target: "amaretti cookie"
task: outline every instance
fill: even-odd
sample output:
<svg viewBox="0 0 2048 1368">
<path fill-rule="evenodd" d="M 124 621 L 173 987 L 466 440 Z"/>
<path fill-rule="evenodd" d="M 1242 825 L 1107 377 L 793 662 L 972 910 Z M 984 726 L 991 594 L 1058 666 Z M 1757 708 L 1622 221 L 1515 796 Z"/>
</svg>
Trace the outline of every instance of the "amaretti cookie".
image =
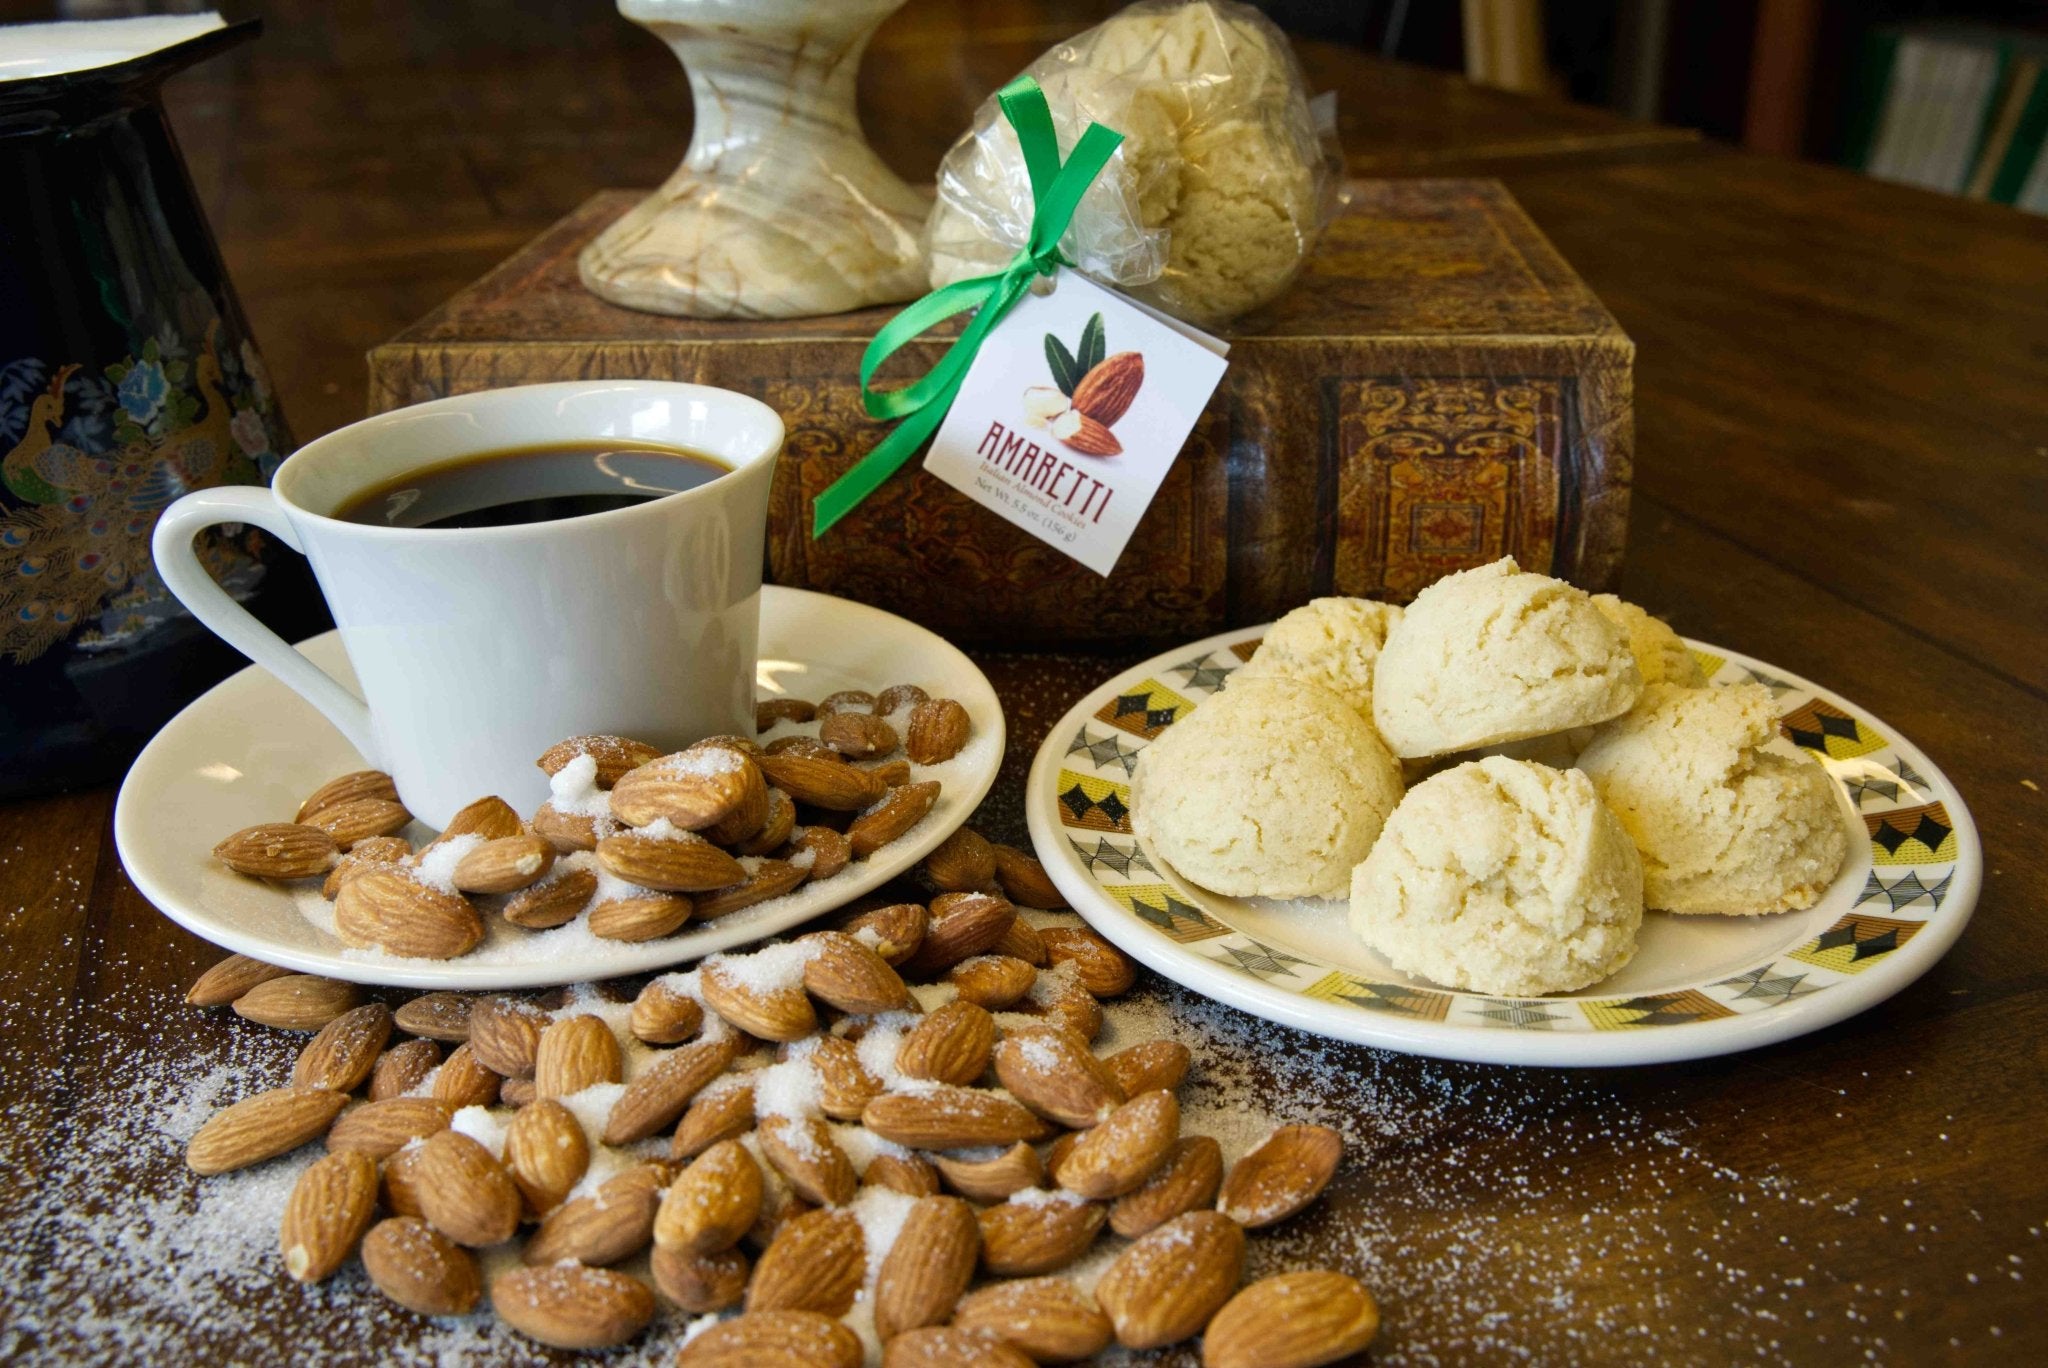
<svg viewBox="0 0 2048 1368">
<path fill-rule="evenodd" d="M 1364 716 L 1371 718 L 1374 663 L 1393 625 L 1403 616 L 1401 607 L 1362 598 L 1332 597 L 1317 599 L 1286 614 L 1274 624 L 1251 659 L 1237 673 L 1237 678 L 1280 677 L 1297 679 L 1329 689 Z"/>
<path fill-rule="evenodd" d="M 1847 832 L 1833 785 L 1818 762 L 1805 754 L 1789 755 L 1764 749 L 1776 732 L 1771 692 L 1758 684 L 1704 689 L 1655 683 L 1630 713 L 1602 727 L 1578 762 L 1643 854 L 1646 905 L 1677 913 L 1756 915 L 1810 907 L 1833 880 L 1848 854 Z"/>
<path fill-rule="evenodd" d="M 1576 990 L 1612 974 L 1633 956 L 1644 909 L 1642 864 L 1626 833 L 1583 774 L 1501 757 L 1488 757 L 1436 774 L 1407 793 L 1352 879 L 1349 915 L 1355 933 L 1394 967 L 1449 987 L 1506 996 L 1529 996 Z"/>
<path fill-rule="evenodd" d="M 1665 682 L 1691 686 L 1704 685 L 1706 681 L 1691 650 L 1669 625 L 1637 605 L 1610 594 L 1592 595 L 1593 605 L 1621 630 L 1635 659 L 1645 684 Z"/>
<path fill-rule="evenodd" d="M 1641 675 L 1624 633 L 1580 590 L 1554 578 L 1521 571 L 1511 557 L 1446 577 L 1422 591 L 1389 633 L 1374 665 L 1373 716 L 1379 732 L 1397 756 L 1414 757 L 1452 753 L 1592 725 L 1625 713 L 1641 691 Z"/>
<path fill-rule="evenodd" d="M 1159 736 L 1142 754 L 1132 780 L 1133 828 L 1184 877 L 1198 885 L 1230 896 L 1343 896 L 1353 867 L 1364 858 L 1402 794 L 1401 768 L 1366 720 L 1337 695 L 1319 686 L 1285 678 L 1245 678 L 1239 673 L 1222 692 Z"/>
</svg>

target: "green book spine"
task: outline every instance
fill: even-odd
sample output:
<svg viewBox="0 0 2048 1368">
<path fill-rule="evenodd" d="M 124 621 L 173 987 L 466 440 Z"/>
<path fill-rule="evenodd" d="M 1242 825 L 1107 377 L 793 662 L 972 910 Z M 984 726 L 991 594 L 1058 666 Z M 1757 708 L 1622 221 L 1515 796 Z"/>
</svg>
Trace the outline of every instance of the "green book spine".
<svg viewBox="0 0 2048 1368">
<path fill-rule="evenodd" d="M 2048 75 L 2036 79 L 2033 91 L 2021 115 L 2000 167 L 1992 181 L 1989 197 L 1994 201 L 2010 205 L 2015 203 L 2048 133 Z"/>
<path fill-rule="evenodd" d="M 1873 30 L 1865 35 L 1853 89 L 1852 104 L 1846 126 L 1842 160 L 1844 164 L 1859 170 L 1867 169 L 1876 133 L 1889 92 L 1891 74 L 1901 35 L 1898 30 Z"/>
</svg>

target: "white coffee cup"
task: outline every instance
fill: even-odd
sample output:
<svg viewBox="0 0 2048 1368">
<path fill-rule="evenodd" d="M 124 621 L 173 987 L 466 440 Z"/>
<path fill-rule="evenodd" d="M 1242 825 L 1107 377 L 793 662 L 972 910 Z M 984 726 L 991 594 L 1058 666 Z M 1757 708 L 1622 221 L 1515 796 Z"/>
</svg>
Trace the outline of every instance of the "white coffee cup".
<svg viewBox="0 0 2048 1368">
<path fill-rule="evenodd" d="M 154 558 L 165 583 L 197 619 L 316 706 L 375 767 L 391 772 L 409 810 L 437 829 L 469 801 L 494 793 L 527 814 L 547 796 L 547 780 L 534 761 L 552 743 L 578 733 L 613 732 L 671 748 L 710 734 L 751 734 L 766 514 L 774 465 L 785 439 L 781 418 L 757 400 L 708 386 L 646 381 L 588 381 L 509 388 L 442 399 L 368 418 L 310 442 L 281 465 L 270 487 L 218 487 L 183 496 L 165 511 L 154 532 Z M 342 521 L 332 515 L 360 493 L 422 467 L 493 450 L 608 438 L 675 445 L 714 457 L 732 469 L 707 484 L 612 511 L 534 524 L 471 528 L 397 528 Z M 219 588 L 194 555 L 194 534 L 217 523 L 253 523 L 309 558 L 360 684 L 360 699 L 277 637 Z"/>
</svg>

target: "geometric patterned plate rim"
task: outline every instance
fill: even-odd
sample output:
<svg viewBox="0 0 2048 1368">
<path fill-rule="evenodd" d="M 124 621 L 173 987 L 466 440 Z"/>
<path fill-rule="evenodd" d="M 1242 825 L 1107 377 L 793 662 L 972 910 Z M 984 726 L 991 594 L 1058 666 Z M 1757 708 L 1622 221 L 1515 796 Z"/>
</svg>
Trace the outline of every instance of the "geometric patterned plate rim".
<svg viewBox="0 0 2048 1368">
<path fill-rule="evenodd" d="M 1246 1012 L 1320 1035 L 1417 1055 L 1474 1062 L 1567 1067 L 1634 1065 L 1702 1058 L 1755 1048 L 1818 1030 L 1883 1001 L 1925 973 L 1955 943 L 1974 909 L 1982 883 L 1982 852 L 1974 821 L 1953 785 L 1923 752 L 1890 726 L 1830 690 L 1739 652 L 1688 640 L 1712 684 L 1762 681 L 1779 701 L 1781 735 L 1819 757 L 1869 838 L 1819 906 L 1781 919 L 1669 918 L 1654 945 L 1649 924 L 1631 976 L 1665 974 L 1653 991 L 1604 993 L 1600 984 L 1578 995 L 1520 1000 L 1450 990 L 1385 969 L 1360 968 L 1356 944 L 1321 953 L 1301 939 L 1311 928 L 1326 946 L 1333 904 L 1238 901 L 1191 888 L 1130 834 L 1127 775 L 1145 744 L 1216 692 L 1259 642 L 1263 627 L 1221 632 L 1133 666 L 1089 693 L 1055 725 L 1034 759 L 1026 787 L 1026 816 L 1036 853 L 1075 911 L 1118 947 L 1170 980 Z M 1722 934 L 1737 956 L 1687 978 L 1692 955 L 1658 948 Z M 1794 939 L 1746 955 L 1736 935 L 1769 941 L 1778 929 Z"/>
</svg>

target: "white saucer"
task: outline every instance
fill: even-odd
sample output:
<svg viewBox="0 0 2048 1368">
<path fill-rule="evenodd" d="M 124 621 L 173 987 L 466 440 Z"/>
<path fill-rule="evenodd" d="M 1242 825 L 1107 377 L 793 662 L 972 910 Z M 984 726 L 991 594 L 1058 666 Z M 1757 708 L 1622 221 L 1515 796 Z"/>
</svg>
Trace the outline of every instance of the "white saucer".
<svg viewBox="0 0 2048 1368">
<path fill-rule="evenodd" d="M 984 675 L 962 652 L 924 628 L 872 607 L 808 591 L 770 586 L 762 591 L 759 694 L 817 699 L 839 690 L 913 683 L 964 705 L 974 726 L 969 744 L 946 764 L 919 768 L 919 777 L 939 779 L 942 793 L 930 815 L 908 834 L 833 878 L 665 939 L 635 944 L 599 940 L 583 929 L 583 920 L 546 932 L 525 932 L 492 918 L 485 943 L 469 955 L 448 961 L 406 959 L 345 947 L 332 932 L 331 907 L 316 892 L 236 876 L 208 853 L 227 834 L 255 823 L 289 820 L 303 797 L 331 777 L 365 767 L 361 757 L 324 718 L 260 667 L 247 668 L 206 693 L 171 720 L 140 754 L 122 785 L 115 812 L 115 840 L 127 873 L 145 897 L 179 925 L 228 950 L 303 972 L 371 984 L 468 990 L 556 985 L 658 970 L 789 928 L 836 908 L 906 871 L 968 819 L 995 779 L 1005 746 L 1002 706 Z M 329 632 L 299 644 L 304 655 L 351 685 L 354 678 L 337 634 Z"/>
<path fill-rule="evenodd" d="M 1038 856 L 1077 912 L 1123 950 L 1177 983 L 1248 1012 L 1314 1033 L 1404 1052 L 1468 1061 L 1575 1066 L 1664 1062 L 1737 1052 L 1813 1031 L 1877 1004 L 1925 973 L 1953 943 L 1972 913 L 1983 877 L 1982 851 L 1971 815 L 1946 775 L 1895 730 L 1839 696 L 1765 663 L 1705 643 L 1689 643 L 1713 685 L 1760 681 L 1773 690 L 1786 739 L 1814 753 L 1841 790 L 1844 821 L 1854 827 L 1848 862 L 1822 900 L 1807 911 L 1764 917 L 1646 915 L 1635 958 L 1616 975 L 1578 993 L 1538 999 L 1508 999 L 1450 990 L 1396 971 L 1350 934 L 1341 900 L 1230 899 L 1190 885 L 1130 832 L 1129 772 L 1150 740 L 1213 695 L 1257 647 L 1263 628 L 1230 631 L 1172 651 L 1123 672 L 1086 696 L 1050 731 L 1027 780 L 1026 815 Z"/>
</svg>

